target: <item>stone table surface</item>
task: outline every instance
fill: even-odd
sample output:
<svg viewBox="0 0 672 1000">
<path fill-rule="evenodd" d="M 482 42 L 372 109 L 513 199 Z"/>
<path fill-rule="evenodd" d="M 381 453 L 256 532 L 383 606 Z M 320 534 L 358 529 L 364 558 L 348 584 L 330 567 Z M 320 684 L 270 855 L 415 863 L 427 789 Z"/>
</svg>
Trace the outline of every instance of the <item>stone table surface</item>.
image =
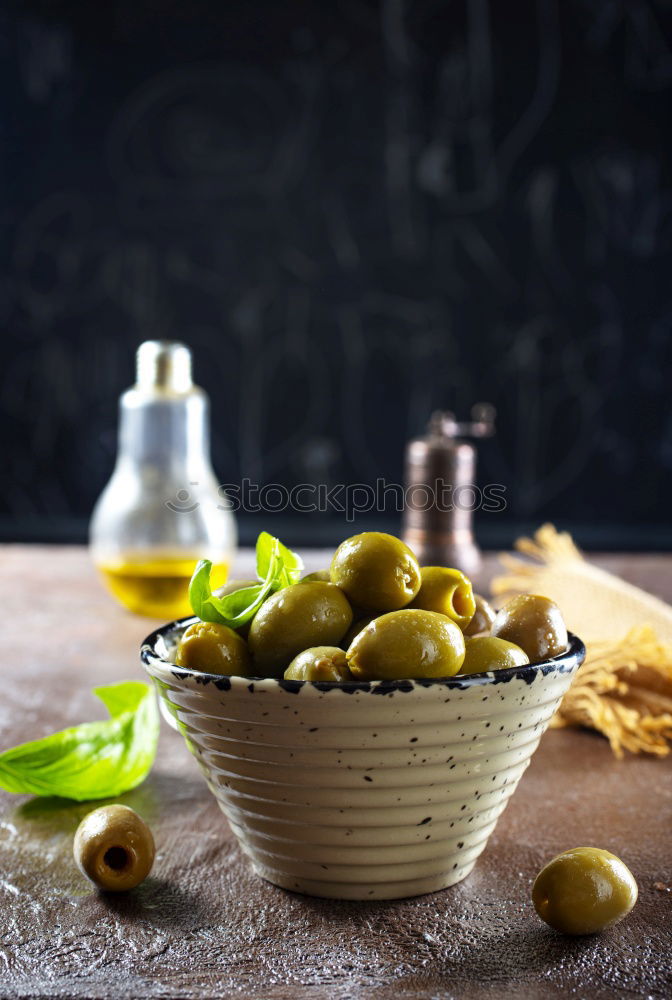
<svg viewBox="0 0 672 1000">
<path fill-rule="evenodd" d="M 254 877 L 179 735 L 163 724 L 157 761 L 147 782 L 121 799 L 138 810 L 152 826 L 158 847 L 154 871 L 142 886 L 127 894 L 99 895 L 74 868 L 71 852 L 73 831 L 92 805 L 0 794 L 0 994 L 4 997 L 116 997 L 375 998 L 587 997 L 668 997 L 672 995 L 672 759 L 613 758 L 606 741 L 589 732 L 549 731 L 470 877 L 456 887 L 412 900 L 371 903 L 333 902 L 291 894 Z M 143 676 L 138 657 L 139 644 L 155 623 L 118 609 L 100 585 L 83 548 L 69 547 L 0 546 L 0 604 L 3 614 L 3 696 L 0 700 L 0 749 L 104 714 L 89 691 L 94 685 Z M 540 923 L 530 902 L 530 886 L 540 866 L 562 849 L 586 844 L 607 848 L 622 857 L 639 880 L 640 900 L 628 920 L 599 936 L 569 940 Z M 596 557 L 596 562 L 672 602 L 672 555 Z M 250 554 L 240 555 L 234 575 L 249 575 Z M 305 561 L 312 570 L 325 563 L 324 555 L 313 551 Z M 487 558 L 481 587 L 493 571 L 494 558 Z"/>
</svg>

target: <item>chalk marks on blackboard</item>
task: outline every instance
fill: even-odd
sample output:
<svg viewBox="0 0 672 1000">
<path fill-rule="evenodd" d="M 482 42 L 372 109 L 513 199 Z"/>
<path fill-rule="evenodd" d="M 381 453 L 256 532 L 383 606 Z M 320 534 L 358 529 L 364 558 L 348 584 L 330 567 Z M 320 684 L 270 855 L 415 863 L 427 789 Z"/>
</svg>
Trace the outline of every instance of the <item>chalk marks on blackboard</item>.
<svg viewBox="0 0 672 1000">
<path fill-rule="evenodd" d="M 467 259 L 472 263 L 493 293 L 508 299 L 519 289 L 518 282 L 511 269 L 507 260 L 507 243 L 497 231 L 493 234 L 488 233 L 484 226 L 476 224 L 470 217 L 453 224 L 452 231 L 456 246 L 461 248 Z"/>
<path fill-rule="evenodd" d="M 404 0 L 383 0 L 381 13 L 382 40 L 387 80 L 383 111 L 384 118 L 383 161 L 386 194 L 387 222 L 394 250 L 403 258 L 415 257 L 420 251 L 417 240 L 417 215 L 414 209 L 413 179 L 414 163 L 414 124 L 412 82 L 409 74 L 411 70 L 407 36 L 404 21 Z"/>
<path fill-rule="evenodd" d="M 81 136 L 74 184 L 36 171 L 7 215 L 13 255 L 2 290 L 14 356 L 0 375 L 0 404 L 53 484 L 53 503 L 84 513 L 110 470 L 115 397 L 131 381 L 133 348 L 147 336 L 183 337 L 194 349 L 196 375 L 213 396 L 215 467 L 225 479 L 346 481 L 398 476 L 404 439 L 421 432 L 431 409 L 442 406 L 465 412 L 480 397 L 499 405 L 501 430 L 482 472 L 509 485 L 510 511 L 531 516 L 557 502 L 579 509 L 574 487 L 597 462 L 625 479 L 635 468 L 637 428 L 609 426 L 614 394 L 628 390 L 641 405 L 659 405 L 669 396 L 670 328 L 665 274 L 671 246 L 672 199 L 664 151 L 669 143 L 660 97 L 641 95 L 672 84 L 661 3 L 527 0 L 514 5 L 487 0 L 341 0 L 336 5 L 303 4 L 294 26 L 268 4 L 268 44 L 214 57 L 209 38 L 181 61 L 182 38 L 148 47 L 129 22 L 119 45 L 129 64 L 110 85 L 105 66 L 90 68 L 77 44 L 61 56 L 47 32 L 27 41 L 26 66 L 42 51 L 45 74 L 30 78 L 28 104 L 54 123 L 45 155 L 67 164 L 69 135 Z M 591 92 L 576 94 L 576 80 L 593 76 L 620 113 L 612 134 L 582 110 L 602 107 Z M 9 504 L 18 510 L 36 475 L 18 448 L 8 459 L 17 476 Z M 56 91 L 71 73 L 90 82 L 90 95 L 70 113 Z M 650 453 L 670 454 L 672 437 L 662 419 Z M 645 108 L 649 131 L 619 117 L 626 105 Z M 221 5 L 222 29 L 243 10 L 233 1 Z M 75 446 L 63 449 L 78 414 L 85 414 Z M 205 28 L 183 8 L 192 41 Z M 91 106 L 101 118 L 89 137 Z"/>
<path fill-rule="evenodd" d="M 640 356 L 639 369 L 642 386 L 646 391 L 654 396 L 659 395 L 669 397 L 672 386 L 672 302 L 668 302 L 661 315 L 657 317 L 651 326 L 647 336 L 640 336 Z"/>
<path fill-rule="evenodd" d="M 661 25 L 662 20 L 670 6 L 659 0 L 630 0 L 626 4 L 619 0 L 603 0 L 599 4 L 593 0 L 582 0 L 590 23 L 587 32 L 588 41 L 604 51 L 612 44 L 616 46 L 625 77 L 634 87 L 647 91 L 655 91 L 668 87 L 672 81 L 672 49 Z"/>
<path fill-rule="evenodd" d="M 226 202 L 249 192 L 274 192 L 288 182 L 292 166 L 291 137 L 299 123 L 278 81 L 253 66 L 208 64 L 183 67 L 157 75 L 130 95 L 118 111 L 108 133 L 107 158 L 109 168 L 122 193 L 134 193 L 150 200 L 176 199 L 178 205 L 206 201 Z"/>
<path fill-rule="evenodd" d="M 429 73 L 433 82 L 428 129 L 418 156 L 417 181 L 420 189 L 437 198 L 443 212 L 477 212 L 493 204 L 498 194 L 499 184 L 494 115 L 493 67 L 493 42 L 490 6 L 486 0 L 469 0 L 463 6 L 465 18 L 463 33 L 451 33 L 443 53 L 431 53 L 424 47 L 414 50 L 421 52 L 415 74 Z M 421 37 L 426 34 L 418 11 L 414 11 L 413 22 L 414 33 Z M 428 20 L 438 15 L 438 5 L 425 5 Z"/>
<path fill-rule="evenodd" d="M 316 337 L 310 297 L 304 292 L 298 291 L 286 297 L 282 296 L 275 301 L 269 313 L 263 316 L 263 327 L 256 331 L 255 342 L 245 345 L 236 377 L 239 387 L 239 410 L 237 426 L 242 432 L 239 458 L 241 474 L 259 482 L 282 473 L 305 442 L 326 429 L 334 384 L 320 340 Z"/>
<path fill-rule="evenodd" d="M 71 33 L 66 26 L 55 23 L 42 22 L 35 18 L 26 17 L 22 22 L 20 27 L 21 37 L 19 70 L 23 87 L 30 100 L 39 104 L 44 104 L 50 101 L 54 102 L 60 86 L 72 76 L 73 42 Z"/>
<path fill-rule="evenodd" d="M 537 43 L 531 51 L 533 70 L 528 91 L 506 107 L 507 120 L 495 107 L 495 54 L 497 25 L 492 23 L 498 9 L 484 0 L 469 0 L 464 4 L 465 16 L 464 36 L 457 45 L 452 37 L 444 52 L 430 67 L 434 80 L 430 129 L 418 157 L 417 178 L 420 188 L 435 196 L 444 210 L 461 213 L 482 211 L 495 203 L 515 166 L 546 121 L 556 97 L 561 67 L 561 58 L 557 0 L 538 0 L 529 7 L 537 35 Z M 395 40 L 399 49 L 400 19 L 394 19 Z M 416 75 L 424 68 L 420 61 L 416 68 Z"/>
<path fill-rule="evenodd" d="M 502 173 L 505 177 L 510 173 L 548 117 L 557 93 L 561 68 L 561 48 L 558 4 L 561 0 L 537 0 L 535 15 L 537 30 L 537 44 L 535 48 L 536 70 L 536 79 L 533 91 L 524 109 L 498 148 L 498 162 Z"/>
<path fill-rule="evenodd" d="M 586 336 L 575 340 L 550 317 L 540 317 L 512 333 L 508 348 L 500 341 L 500 352 L 490 374 L 491 399 L 496 407 L 511 399 L 515 400 L 515 414 L 494 460 L 504 483 L 508 483 L 510 504 L 521 516 L 530 516 L 567 489 L 568 484 L 577 482 L 594 452 L 602 423 L 603 397 L 585 367 Z M 556 439 L 559 426 L 563 427 L 563 446 L 550 455 L 547 442 Z"/>
<path fill-rule="evenodd" d="M 530 238 L 536 259 L 542 267 L 547 279 L 557 295 L 567 295 L 575 293 L 573 269 L 564 259 L 558 237 L 559 196 L 561 188 L 561 179 L 557 168 L 550 166 L 542 166 L 531 173 L 525 199 L 525 203 L 530 223 Z"/>
<path fill-rule="evenodd" d="M 663 178 L 662 164 L 654 157 L 623 146 L 594 152 L 594 156 L 576 161 L 573 166 L 573 176 L 582 197 L 586 223 L 586 253 L 589 260 L 596 262 L 604 260 L 608 247 L 613 247 L 632 255 L 645 258 L 669 251 L 672 246 L 672 194 Z"/>
<path fill-rule="evenodd" d="M 13 251 L 13 260 L 15 271 L 15 289 L 23 308 L 31 316 L 36 333 L 45 332 L 45 325 L 52 321 L 57 313 L 72 301 L 74 288 L 79 288 L 84 278 L 84 258 L 86 238 L 90 225 L 90 214 L 86 202 L 79 193 L 71 190 L 56 192 L 47 196 L 26 215 L 16 230 Z"/>
</svg>

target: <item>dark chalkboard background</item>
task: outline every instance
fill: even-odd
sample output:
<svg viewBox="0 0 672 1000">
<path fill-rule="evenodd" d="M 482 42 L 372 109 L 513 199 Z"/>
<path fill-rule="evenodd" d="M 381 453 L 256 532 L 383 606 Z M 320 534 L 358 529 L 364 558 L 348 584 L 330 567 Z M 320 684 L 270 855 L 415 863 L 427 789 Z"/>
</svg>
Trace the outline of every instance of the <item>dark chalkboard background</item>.
<svg viewBox="0 0 672 1000">
<path fill-rule="evenodd" d="M 286 483 L 400 480 L 403 442 L 420 431 L 433 407 L 454 407 L 464 415 L 475 400 L 490 399 L 499 409 L 499 435 L 482 449 L 480 481 L 507 484 L 507 512 L 480 517 L 481 538 L 502 545 L 523 525 L 549 518 L 574 529 L 586 545 L 661 547 L 672 544 L 672 173 L 672 5 L 641 0 L 387 0 L 381 4 L 361 0 L 50 2 L 3 3 L 0 15 L 0 324 L 4 348 L 0 376 L 3 538 L 84 538 L 89 510 L 110 473 L 115 451 L 116 396 L 131 382 L 134 346 L 147 337 L 178 337 L 193 347 L 197 379 L 213 397 L 213 460 L 220 479 Z M 304 516 L 284 528 L 308 541 L 343 535 L 341 520 L 318 521 Z"/>
</svg>

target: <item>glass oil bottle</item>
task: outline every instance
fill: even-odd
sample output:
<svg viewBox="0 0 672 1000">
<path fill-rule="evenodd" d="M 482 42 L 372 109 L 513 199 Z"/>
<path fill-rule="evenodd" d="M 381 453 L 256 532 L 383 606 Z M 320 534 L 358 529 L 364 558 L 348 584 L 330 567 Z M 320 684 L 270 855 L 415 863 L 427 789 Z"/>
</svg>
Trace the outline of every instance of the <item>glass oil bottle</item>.
<svg viewBox="0 0 672 1000">
<path fill-rule="evenodd" d="M 132 612 L 168 620 L 189 614 L 188 585 L 197 560 L 207 558 L 213 562 L 212 586 L 224 584 L 236 545 L 236 524 L 225 497 L 221 496 L 209 455 L 209 402 L 206 393 L 192 382 L 190 352 L 184 344 L 166 341 L 146 341 L 137 352 L 136 384 L 120 397 L 118 456 L 113 474 L 95 506 L 90 527 L 91 555 L 111 594 Z"/>
</svg>

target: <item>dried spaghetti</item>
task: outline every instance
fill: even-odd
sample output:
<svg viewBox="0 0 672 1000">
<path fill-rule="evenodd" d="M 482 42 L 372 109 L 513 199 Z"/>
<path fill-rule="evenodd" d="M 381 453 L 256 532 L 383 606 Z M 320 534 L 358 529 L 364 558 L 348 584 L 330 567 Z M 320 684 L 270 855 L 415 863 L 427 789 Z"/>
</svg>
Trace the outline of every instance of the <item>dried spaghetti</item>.
<svg viewBox="0 0 672 1000">
<path fill-rule="evenodd" d="M 672 741 L 672 608 L 653 596 L 588 563 L 567 533 L 558 533 L 552 525 L 546 524 L 535 533 L 534 539 L 521 538 L 515 548 L 528 559 L 505 554 L 500 558 L 507 572 L 493 581 L 492 594 L 505 598 L 521 592 L 537 592 L 552 598 L 561 608 L 569 628 L 586 640 L 587 656 L 554 719 L 554 726 L 588 726 L 607 736 L 615 756 L 622 757 L 624 750 L 666 756 Z"/>
</svg>

